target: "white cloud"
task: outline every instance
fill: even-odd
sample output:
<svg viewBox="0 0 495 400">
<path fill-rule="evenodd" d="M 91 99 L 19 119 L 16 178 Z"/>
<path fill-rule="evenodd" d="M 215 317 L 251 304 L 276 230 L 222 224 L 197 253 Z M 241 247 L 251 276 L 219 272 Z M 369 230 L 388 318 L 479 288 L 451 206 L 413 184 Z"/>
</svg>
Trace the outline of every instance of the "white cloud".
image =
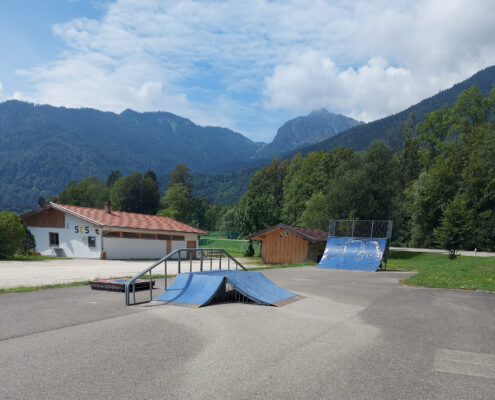
<svg viewBox="0 0 495 400">
<path fill-rule="evenodd" d="M 281 109 L 293 114 L 322 107 L 366 120 L 377 118 L 398 111 L 467 77 L 482 68 L 495 63 L 495 9 L 489 0 L 455 0 L 447 2 L 428 0 L 390 2 L 385 0 L 361 1 L 274 1 L 264 0 L 211 2 L 198 0 L 171 1 L 153 0 L 120 0 L 108 5 L 107 14 L 100 20 L 81 18 L 55 25 L 52 32 L 67 44 L 66 50 L 55 62 L 22 71 L 33 82 L 33 91 L 24 95 L 37 102 L 76 107 L 87 106 L 118 112 L 128 107 L 138 110 L 165 110 L 188 117 L 199 123 L 221 125 L 252 133 L 267 132 L 267 124 L 274 129 L 284 121 L 272 122 L 268 113 Z"/>
<path fill-rule="evenodd" d="M 360 120 L 368 121 L 388 114 L 393 110 L 401 110 L 411 104 L 411 99 L 421 98 L 428 94 L 429 89 L 417 84 L 409 70 L 391 66 L 384 60 L 380 58 L 371 58 L 367 64 L 356 69 L 352 68 L 341 69 L 329 58 L 315 51 L 309 51 L 301 54 L 293 55 L 287 64 L 276 67 L 272 76 L 266 78 L 266 87 L 265 94 L 269 100 L 266 105 L 271 108 L 285 108 L 301 110 L 313 110 L 320 107 L 325 106 L 335 112 L 341 112 Z"/>
<path fill-rule="evenodd" d="M 348 61 L 336 63 L 342 56 L 323 46 L 315 46 L 311 49 L 298 53 L 291 52 L 284 62 L 275 66 L 272 73 L 265 79 L 266 106 L 272 108 L 286 108 L 307 111 L 319 107 L 325 107 L 367 121 L 395 113 L 468 77 L 483 68 L 495 64 L 495 44 L 492 39 L 495 34 L 495 8 L 487 1 L 467 1 L 459 0 L 447 3 L 434 1 L 405 2 L 380 6 L 380 0 L 367 4 L 362 3 L 355 7 L 353 14 L 360 23 L 359 29 L 344 38 L 346 51 L 342 53 Z"/>
</svg>

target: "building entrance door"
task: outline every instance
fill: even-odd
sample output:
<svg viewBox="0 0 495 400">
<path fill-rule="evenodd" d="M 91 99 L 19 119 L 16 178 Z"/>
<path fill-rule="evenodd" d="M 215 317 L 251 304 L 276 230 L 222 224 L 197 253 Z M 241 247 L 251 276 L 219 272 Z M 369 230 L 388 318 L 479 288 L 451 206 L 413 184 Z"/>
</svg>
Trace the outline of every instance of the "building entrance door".
<svg viewBox="0 0 495 400">
<path fill-rule="evenodd" d="M 193 249 L 196 248 L 196 241 L 187 241 L 187 247 L 188 249 L 191 248 Z M 196 252 L 194 252 L 196 251 L 192 252 L 192 258 L 196 259 Z"/>
</svg>

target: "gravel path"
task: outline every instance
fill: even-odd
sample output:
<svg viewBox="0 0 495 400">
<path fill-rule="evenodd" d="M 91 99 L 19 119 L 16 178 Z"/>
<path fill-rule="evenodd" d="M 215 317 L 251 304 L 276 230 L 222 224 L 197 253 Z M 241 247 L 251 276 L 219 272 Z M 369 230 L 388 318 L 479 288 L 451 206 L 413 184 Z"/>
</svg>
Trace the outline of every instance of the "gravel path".
<svg viewBox="0 0 495 400">
<path fill-rule="evenodd" d="M 24 286 L 35 286 L 82 281 L 120 277 L 134 276 L 153 264 L 157 260 L 102 260 L 80 259 L 57 259 L 53 260 L 33 261 L 0 261 L 0 288 L 4 288 Z M 168 261 L 167 268 L 167 274 L 176 274 L 178 270 L 178 261 Z M 258 264 L 249 264 L 250 260 L 240 258 L 239 261 L 248 268 L 261 266 Z M 181 272 L 189 272 L 190 264 L 188 261 L 181 263 Z M 196 271 L 200 269 L 200 261 L 193 261 L 192 270 Z M 156 274 L 164 274 L 164 267 L 158 267 L 152 272 Z M 228 267 L 227 260 L 222 260 L 223 269 Z M 209 263 L 205 262 L 205 267 L 209 269 Z"/>
</svg>

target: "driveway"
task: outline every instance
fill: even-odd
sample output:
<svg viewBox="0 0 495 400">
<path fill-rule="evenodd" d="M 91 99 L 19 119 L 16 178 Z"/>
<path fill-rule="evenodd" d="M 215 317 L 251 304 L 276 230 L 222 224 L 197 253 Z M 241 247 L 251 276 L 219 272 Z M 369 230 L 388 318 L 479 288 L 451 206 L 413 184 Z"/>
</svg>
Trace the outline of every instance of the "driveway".
<svg viewBox="0 0 495 400">
<path fill-rule="evenodd" d="M 0 391 L 2 399 L 233 399 L 450 399 L 492 399 L 495 392 L 495 293 L 419 288 L 399 286 L 398 281 L 412 275 L 407 272 L 371 272 L 324 270 L 307 267 L 263 271 L 265 275 L 276 283 L 306 298 L 279 308 L 237 303 L 214 305 L 196 309 L 166 305 L 151 307 L 125 307 L 122 293 L 92 291 L 85 286 L 0 295 Z"/>
<path fill-rule="evenodd" d="M 24 261 L 0 261 L 0 288 L 4 288 L 24 286 L 35 286 L 82 281 L 120 277 L 133 276 L 139 273 L 156 262 L 156 260 L 103 260 L 81 259 L 54 259 L 56 260 Z M 168 261 L 167 268 L 167 274 L 176 274 L 178 270 L 178 261 Z M 191 266 L 189 261 L 181 262 L 181 272 L 188 272 Z M 249 264 L 250 259 L 238 259 L 247 267 L 259 267 L 258 264 Z M 200 270 L 200 261 L 192 261 L 192 271 Z M 154 269 L 153 274 L 164 274 L 164 266 Z M 228 267 L 227 262 L 224 258 L 222 264 L 223 269 Z M 204 261 L 204 267 L 209 269 L 209 261 Z M 218 264 L 218 260 L 214 260 L 214 269 Z M 231 268 L 235 264 L 231 263 Z"/>
</svg>

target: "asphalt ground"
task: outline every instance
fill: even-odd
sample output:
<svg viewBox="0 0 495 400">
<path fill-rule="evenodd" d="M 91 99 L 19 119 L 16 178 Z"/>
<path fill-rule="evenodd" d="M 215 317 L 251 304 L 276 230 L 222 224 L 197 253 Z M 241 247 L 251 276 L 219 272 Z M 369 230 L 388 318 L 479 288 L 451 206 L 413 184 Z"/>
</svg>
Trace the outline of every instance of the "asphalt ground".
<svg viewBox="0 0 495 400">
<path fill-rule="evenodd" d="M 220 304 L 197 309 L 177 306 L 125 307 L 123 293 L 92 291 L 87 286 L 0 295 L 0 398 L 6 399 L 253 399 L 494 399 L 495 388 L 495 293 L 487 292 L 403 287 L 397 282 L 410 276 L 409 272 L 368 272 L 323 270 L 310 267 L 269 270 L 262 272 L 277 284 L 306 298 L 279 308 L 245 304 Z"/>
</svg>

